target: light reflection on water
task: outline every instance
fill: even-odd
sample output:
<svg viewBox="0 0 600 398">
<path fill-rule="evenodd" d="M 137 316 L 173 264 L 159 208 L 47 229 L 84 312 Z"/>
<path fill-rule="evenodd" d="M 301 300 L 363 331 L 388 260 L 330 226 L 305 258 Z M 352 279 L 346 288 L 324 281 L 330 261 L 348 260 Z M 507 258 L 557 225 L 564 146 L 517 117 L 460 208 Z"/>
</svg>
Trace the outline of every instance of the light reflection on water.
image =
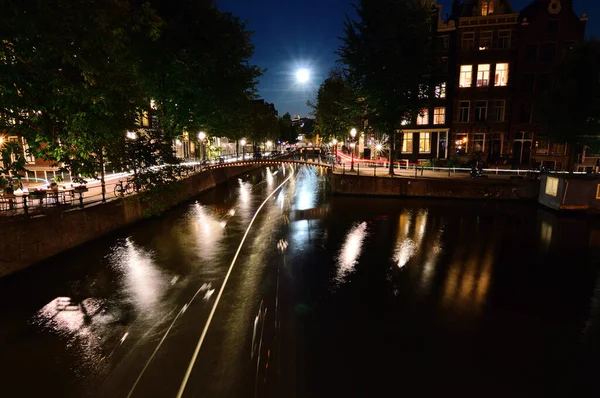
<svg viewBox="0 0 600 398">
<path fill-rule="evenodd" d="M 129 238 L 126 238 L 125 245 L 115 247 L 110 259 L 113 268 L 121 271 L 123 275 L 123 279 L 124 287 L 123 291 L 129 301 L 140 313 L 147 314 L 151 314 L 161 307 L 161 298 L 170 284 L 169 280 L 171 279 L 158 268 L 154 261 L 152 253 L 138 246 Z"/>
<path fill-rule="evenodd" d="M 407 265 L 409 261 L 420 249 L 426 230 L 428 215 L 426 210 L 419 211 L 416 216 L 411 212 L 406 210 L 399 215 L 399 222 L 398 235 L 394 257 L 394 261 L 400 269 Z M 413 224 L 413 218 L 414 222 L 414 227 Z"/>
<path fill-rule="evenodd" d="M 352 227 L 348 233 L 344 242 L 339 252 L 337 259 L 337 274 L 336 278 L 337 282 L 342 282 L 347 275 L 353 271 L 355 266 L 358 262 L 364 241 L 367 236 L 367 222 L 363 222 Z"/>
</svg>

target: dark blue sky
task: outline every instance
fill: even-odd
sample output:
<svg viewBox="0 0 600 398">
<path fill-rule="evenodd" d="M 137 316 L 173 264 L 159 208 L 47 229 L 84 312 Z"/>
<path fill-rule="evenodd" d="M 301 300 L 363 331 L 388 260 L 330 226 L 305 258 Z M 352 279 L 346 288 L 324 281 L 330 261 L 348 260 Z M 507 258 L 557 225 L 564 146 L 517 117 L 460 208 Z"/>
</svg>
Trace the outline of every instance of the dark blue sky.
<svg viewBox="0 0 600 398">
<path fill-rule="evenodd" d="M 254 63 L 268 70 L 261 79 L 259 87 L 259 95 L 267 101 L 274 103 L 281 115 L 286 112 L 306 117 L 311 110 L 305 105 L 307 100 L 313 100 L 319 85 L 326 77 L 328 72 L 335 64 L 337 57 L 334 53 L 340 43 L 338 39 L 343 33 L 343 24 L 346 14 L 353 11 L 349 0 L 216 0 L 219 8 L 224 11 L 229 11 L 250 23 L 248 28 L 254 31 L 253 40 L 255 47 Z M 579 15 L 584 12 L 589 16 L 587 34 L 600 37 L 600 0 L 574 0 L 574 8 Z M 295 82 L 295 71 L 302 67 L 310 68 L 312 75 L 309 84 L 302 86 Z M 515 10 L 520 10 L 533 0 L 510 0 Z M 441 0 L 444 14 L 450 11 L 451 0 Z"/>
</svg>

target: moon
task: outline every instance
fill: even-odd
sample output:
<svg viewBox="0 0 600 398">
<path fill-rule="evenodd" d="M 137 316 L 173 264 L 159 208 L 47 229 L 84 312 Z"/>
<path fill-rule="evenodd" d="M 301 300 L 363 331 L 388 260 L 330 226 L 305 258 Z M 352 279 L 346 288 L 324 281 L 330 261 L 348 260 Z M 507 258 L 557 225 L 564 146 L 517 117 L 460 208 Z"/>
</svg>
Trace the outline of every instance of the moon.
<svg viewBox="0 0 600 398">
<path fill-rule="evenodd" d="M 304 69 L 301 69 L 297 70 L 296 74 L 296 78 L 299 83 L 305 83 L 308 81 L 310 77 L 310 73 L 308 69 L 302 68 Z"/>
</svg>

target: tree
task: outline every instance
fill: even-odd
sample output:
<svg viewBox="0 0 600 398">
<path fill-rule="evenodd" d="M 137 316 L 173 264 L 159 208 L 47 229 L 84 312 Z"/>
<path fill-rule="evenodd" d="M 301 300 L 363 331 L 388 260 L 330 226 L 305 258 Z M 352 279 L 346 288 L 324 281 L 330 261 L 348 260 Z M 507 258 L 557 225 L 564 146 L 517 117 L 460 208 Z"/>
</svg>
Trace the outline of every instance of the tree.
<svg viewBox="0 0 600 398">
<path fill-rule="evenodd" d="M 105 149 L 116 142 L 116 137 L 135 124 L 139 107 L 145 100 L 136 75 L 136 70 L 127 39 L 127 28 L 133 25 L 129 19 L 129 1 L 117 0 L 109 2 L 92 2 L 80 0 L 59 3 L 41 0 L 34 2 L 3 2 L 0 57 L 4 62 L 0 63 L 0 95 L 2 102 L 0 109 L 4 123 L 0 128 L 12 134 L 22 136 L 27 140 L 34 155 L 60 164 L 74 176 L 81 175 L 96 177 L 99 173 L 103 176 Z"/>
<path fill-rule="evenodd" d="M 345 35 L 338 53 L 348 70 L 348 81 L 364 100 L 373 116 L 369 121 L 372 125 L 390 136 L 390 174 L 393 174 L 393 151 L 396 131 L 401 130 L 403 124 L 415 117 L 424 105 L 423 90 L 432 85 L 431 41 L 434 12 L 433 1 L 429 0 L 359 0 L 355 7 L 358 17 L 358 21 L 353 21 L 348 18 L 345 25 Z"/>
<path fill-rule="evenodd" d="M 143 84 L 147 93 L 156 103 L 159 121 L 167 136 L 173 138 L 187 131 L 193 136 L 201 130 L 235 139 L 243 125 L 243 116 L 239 112 L 247 101 L 254 98 L 256 81 L 263 71 L 249 62 L 254 53 L 250 39 L 251 34 L 237 17 L 219 11 L 211 0 L 176 0 L 150 0 L 162 22 L 158 39 L 151 42 L 143 41 L 143 45 L 139 46 Z"/>
<path fill-rule="evenodd" d="M 352 128 L 357 127 L 361 117 L 364 115 L 364 110 L 357 93 L 347 81 L 343 69 L 335 69 L 330 71 L 329 76 L 320 86 L 317 95 L 316 103 L 308 102 L 308 105 L 313 108 L 313 114 L 316 119 L 316 132 L 328 141 L 334 138 L 339 139 L 347 136 Z"/>
<path fill-rule="evenodd" d="M 298 135 L 295 129 L 292 124 L 292 119 L 290 114 L 287 111 L 283 116 L 279 118 L 278 123 L 279 135 L 279 139 L 283 142 L 288 142 L 292 143 L 296 142 L 296 139 Z"/>
<path fill-rule="evenodd" d="M 543 132 L 555 142 L 567 142 L 571 148 L 571 164 L 574 159 L 576 145 L 587 146 L 596 153 L 600 153 L 600 98 L 598 94 L 600 90 L 600 42 L 596 39 L 590 39 L 575 47 L 570 53 L 557 67 L 555 71 L 555 87 L 553 91 L 541 105 L 541 121 L 543 125 Z"/>
</svg>

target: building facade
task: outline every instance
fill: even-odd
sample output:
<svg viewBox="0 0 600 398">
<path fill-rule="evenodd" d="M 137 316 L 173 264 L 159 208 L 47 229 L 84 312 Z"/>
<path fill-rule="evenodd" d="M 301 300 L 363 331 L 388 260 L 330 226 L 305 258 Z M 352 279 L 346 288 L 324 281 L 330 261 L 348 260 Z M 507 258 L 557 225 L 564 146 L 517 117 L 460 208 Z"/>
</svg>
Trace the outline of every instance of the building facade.
<svg viewBox="0 0 600 398">
<path fill-rule="evenodd" d="M 516 37 L 519 14 L 515 12 L 508 0 L 468 0 L 462 3 L 455 2 L 453 13 L 457 19 L 456 94 L 453 100 L 454 107 L 452 127 L 451 151 L 463 162 L 475 156 L 487 164 L 499 164 L 506 163 L 509 150 L 510 115 L 513 80 L 517 49 Z"/>
<path fill-rule="evenodd" d="M 402 141 L 399 146 L 398 158 L 413 163 L 435 159 L 448 160 L 450 132 L 452 122 L 453 104 L 451 100 L 454 96 L 456 67 L 455 57 L 456 51 L 456 27 L 454 21 L 445 22 L 442 18 L 442 6 L 436 3 L 435 7 L 436 17 L 432 26 L 433 74 L 433 81 L 437 82 L 431 87 L 424 87 L 421 94 L 430 99 L 430 106 L 421 110 L 418 116 L 402 129 Z"/>
<path fill-rule="evenodd" d="M 514 79 L 511 128 L 512 146 L 512 154 L 515 164 L 527 166 L 541 164 L 548 168 L 560 170 L 566 168 L 569 163 L 570 148 L 563 142 L 553 142 L 543 135 L 543 126 L 539 123 L 542 112 L 542 99 L 551 93 L 554 87 L 554 68 L 577 44 L 582 42 L 585 36 L 586 18 L 577 16 L 573 9 L 573 2 L 569 0 L 536 0 L 520 12 L 518 59 Z"/>
</svg>

